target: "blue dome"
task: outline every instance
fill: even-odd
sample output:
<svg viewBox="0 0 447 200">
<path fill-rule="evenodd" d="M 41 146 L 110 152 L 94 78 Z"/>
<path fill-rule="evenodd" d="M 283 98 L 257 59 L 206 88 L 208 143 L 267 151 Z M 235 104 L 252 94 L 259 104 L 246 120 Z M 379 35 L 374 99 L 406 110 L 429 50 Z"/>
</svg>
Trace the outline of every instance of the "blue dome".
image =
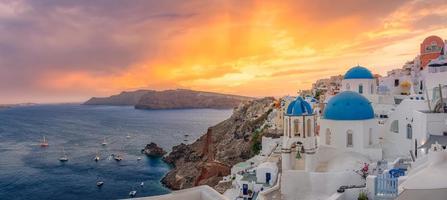
<svg viewBox="0 0 447 200">
<path fill-rule="evenodd" d="M 348 70 L 344 76 L 344 79 L 374 79 L 373 74 L 372 76 L 371 70 L 370 72 L 367 68 L 360 66 L 356 66 Z"/>
<path fill-rule="evenodd" d="M 325 119 L 336 120 L 359 120 L 374 119 L 374 112 L 372 107 L 370 103 L 366 98 L 359 94 L 355 92 L 349 91 L 344 91 L 331 98 L 328 103 L 324 111 L 323 116 Z"/>
<path fill-rule="evenodd" d="M 296 116 L 309 115 L 313 114 L 313 112 L 312 108 L 309 103 L 305 101 L 302 97 L 298 96 L 295 100 L 290 103 L 287 109 L 286 115 Z"/>
</svg>

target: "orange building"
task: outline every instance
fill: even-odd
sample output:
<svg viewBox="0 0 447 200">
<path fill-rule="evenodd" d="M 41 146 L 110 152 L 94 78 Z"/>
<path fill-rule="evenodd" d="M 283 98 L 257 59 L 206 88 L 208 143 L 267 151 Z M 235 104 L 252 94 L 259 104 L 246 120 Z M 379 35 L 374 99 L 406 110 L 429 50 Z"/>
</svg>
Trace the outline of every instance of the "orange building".
<svg viewBox="0 0 447 200">
<path fill-rule="evenodd" d="M 444 43 L 442 39 L 440 37 L 436 36 L 430 36 L 423 40 L 423 41 L 420 46 L 420 57 L 421 65 L 422 69 L 424 69 L 430 61 L 439 57 L 442 49 L 444 47 Z"/>
</svg>

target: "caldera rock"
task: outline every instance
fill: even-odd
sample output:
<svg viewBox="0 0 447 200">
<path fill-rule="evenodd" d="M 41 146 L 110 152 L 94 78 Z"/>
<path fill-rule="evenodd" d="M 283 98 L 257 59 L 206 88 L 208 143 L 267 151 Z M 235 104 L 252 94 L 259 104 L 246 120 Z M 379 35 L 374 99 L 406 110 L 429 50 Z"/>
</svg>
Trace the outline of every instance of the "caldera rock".
<svg viewBox="0 0 447 200">
<path fill-rule="evenodd" d="M 149 145 L 148 143 L 144 149 L 142 149 L 142 153 L 146 154 L 147 156 L 156 157 L 160 157 L 164 156 L 167 152 L 165 151 L 155 143 L 151 142 Z"/>
</svg>

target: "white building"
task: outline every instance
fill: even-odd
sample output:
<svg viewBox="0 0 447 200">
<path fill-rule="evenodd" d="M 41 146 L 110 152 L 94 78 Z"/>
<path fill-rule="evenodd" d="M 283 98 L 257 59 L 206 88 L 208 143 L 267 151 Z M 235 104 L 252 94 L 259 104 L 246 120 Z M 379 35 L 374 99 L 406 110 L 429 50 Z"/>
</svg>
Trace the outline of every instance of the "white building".
<svg viewBox="0 0 447 200">
<path fill-rule="evenodd" d="M 274 185 L 277 178 L 278 172 L 278 168 L 276 163 L 272 162 L 263 162 L 265 163 L 261 163 L 257 168 L 256 166 L 256 172 L 257 182 L 260 183 L 264 183 L 270 185 Z"/>
<path fill-rule="evenodd" d="M 371 95 L 376 94 L 377 85 L 376 80 L 371 72 L 367 68 L 360 66 L 355 66 L 347 71 L 344 76 L 344 78 L 342 81 L 342 91 L 354 91 L 367 97 Z"/>
<path fill-rule="evenodd" d="M 315 129 L 315 115 L 312 108 L 310 104 L 301 97 L 299 95 L 295 100 L 290 103 L 287 109 L 286 113 L 284 117 L 284 131 L 282 149 L 282 166 L 283 170 L 291 169 L 294 164 L 293 162 L 295 157 L 292 153 L 292 148 L 299 148 L 296 150 L 308 153 L 314 153 L 317 147 Z"/>
<path fill-rule="evenodd" d="M 382 154 L 381 149 L 378 148 L 379 139 L 377 121 L 374 117 L 374 111 L 369 101 L 364 97 L 356 92 L 346 91 L 338 94 L 330 99 L 324 111 L 323 117 L 320 122 L 321 126 L 321 135 L 320 133 L 321 146 L 331 147 L 343 152 L 355 152 L 363 154 L 372 160 L 378 160 L 382 158 Z"/>
</svg>

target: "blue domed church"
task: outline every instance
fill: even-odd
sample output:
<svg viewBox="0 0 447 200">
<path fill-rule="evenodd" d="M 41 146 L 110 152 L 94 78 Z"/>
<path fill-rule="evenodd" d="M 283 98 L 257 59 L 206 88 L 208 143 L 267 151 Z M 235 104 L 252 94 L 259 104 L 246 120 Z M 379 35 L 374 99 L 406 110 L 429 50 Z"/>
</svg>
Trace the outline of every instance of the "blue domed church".
<svg viewBox="0 0 447 200">
<path fill-rule="evenodd" d="M 341 91 L 352 91 L 356 92 L 365 96 L 369 96 L 375 94 L 377 89 L 377 82 L 370 70 L 364 67 L 360 66 L 355 66 L 350 69 L 346 72 L 342 81 L 342 86 Z"/>
<path fill-rule="evenodd" d="M 327 147 L 336 149 L 344 152 L 348 151 L 361 153 L 373 160 L 379 159 L 382 157 L 380 149 L 376 148 L 379 142 L 378 128 L 374 113 L 373 107 L 367 98 L 357 92 L 351 91 L 345 91 L 336 95 L 329 100 L 323 112 L 320 124 L 320 137 L 321 145 Z"/>
<path fill-rule="evenodd" d="M 298 152 L 306 154 L 311 154 L 315 152 L 317 147 L 316 141 L 315 124 L 315 116 L 313 108 L 310 103 L 306 101 L 301 97 L 299 96 L 289 104 L 285 113 L 284 114 L 284 130 L 282 152 L 282 166 L 284 170 L 288 169 L 293 168 L 294 163 L 293 162 L 295 156 Z"/>
</svg>

